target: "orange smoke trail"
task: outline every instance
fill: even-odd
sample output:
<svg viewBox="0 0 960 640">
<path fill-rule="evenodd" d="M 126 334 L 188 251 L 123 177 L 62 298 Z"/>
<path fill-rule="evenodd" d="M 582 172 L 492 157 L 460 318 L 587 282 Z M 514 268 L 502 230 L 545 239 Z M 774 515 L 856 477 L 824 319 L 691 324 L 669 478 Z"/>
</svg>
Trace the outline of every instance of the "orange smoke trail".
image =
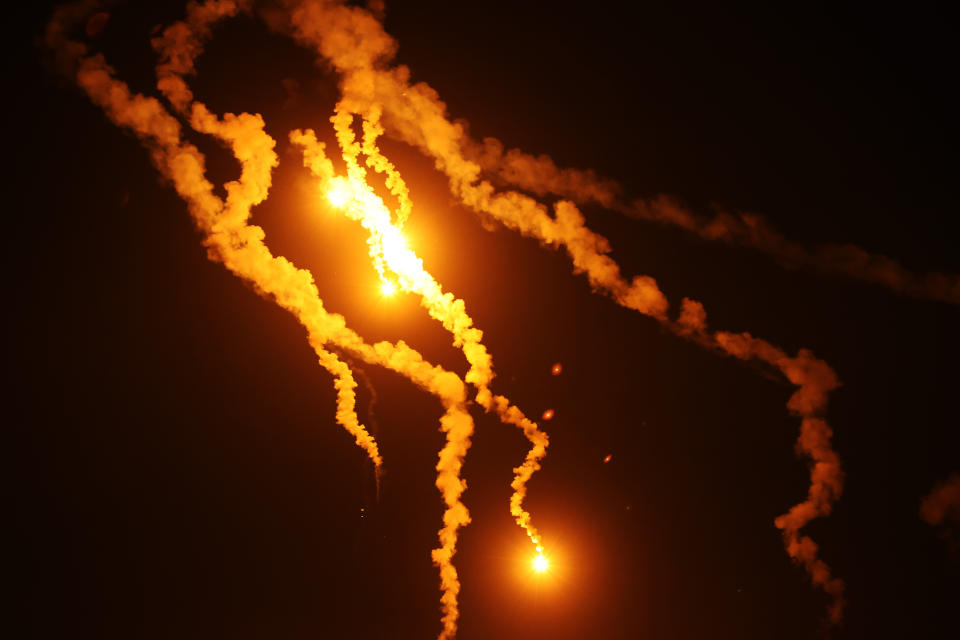
<svg viewBox="0 0 960 640">
<path fill-rule="evenodd" d="M 512 192 L 497 195 L 487 182 L 476 184 L 467 181 L 471 174 L 449 174 L 454 189 L 466 204 L 497 219 L 508 227 L 537 238 L 549 246 L 563 245 L 572 260 L 575 272 L 584 272 L 595 290 L 608 295 L 620 305 L 650 316 L 684 336 L 743 359 L 757 359 L 779 369 L 798 389 L 788 403 L 788 408 L 802 418 L 798 450 L 814 460 L 808 499 L 775 520 L 776 527 L 782 529 L 788 554 L 807 569 L 813 582 L 832 597 L 829 613 L 831 622 L 838 623 L 842 617 L 844 584 L 840 579 L 832 578 L 828 566 L 817 557 L 817 545 L 808 537 L 799 535 L 799 530 L 815 517 L 828 515 L 841 492 L 843 477 L 837 456 L 830 447 L 831 432 L 825 421 L 815 416 L 825 407 L 827 393 L 839 384 L 832 369 L 803 349 L 793 359 L 768 343 L 747 334 L 707 333 L 702 304 L 687 300 L 675 325 L 665 315 L 669 304 L 654 280 L 648 276 L 636 276 L 629 282 L 620 275 L 619 267 L 607 254 L 610 249 L 606 239 L 585 227 L 583 216 L 573 203 L 562 201 L 556 204 L 554 217 L 549 216 L 545 207 L 520 194 Z M 441 162 L 444 166 L 453 167 L 458 164 Z"/>
<path fill-rule="evenodd" d="M 595 203 L 631 217 L 680 228 L 705 240 L 746 247 L 762 252 L 788 265 L 805 268 L 828 275 L 833 274 L 882 286 L 896 293 L 960 305 L 960 275 L 935 272 L 915 274 L 890 257 L 871 253 L 853 244 L 827 244 L 809 248 L 786 238 L 758 214 L 720 212 L 709 218 L 690 211 L 672 198 L 662 195 L 649 199 L 638 199 L 628 202 L 622 198 L 623 188 L 613 180 L 598 176 L 595 172 L 558 167 L 548 155 L 533 156 L 516 149 L 505 150 L 500 140 L 486 137 L 480 144 L 465 136 L 462 142 L 464 154 L 500 183 L 514 186 L 539 196 L 554 195 L 582 204 Z"/>
<path fill-rule="evenodd" d="M 372 15 L 358 8 L 317 0 L 304 0 L 293 10 L 291 27 L 295 38 L 313 48 L 341 74 L 342 101 L 358 113 L 380 108 L 388 133 L 418 148 L 434 159 L 437 167 L 448 176 L 451 192 L 470 208 L 548 246 L 566 249 L 576 272 L 585 274 L 593 289 L 614 299 L 618 304 L 652 317 L 682 336 L 736 357 L 757 359 L 776 368 L 798 387 L 787 407 L 802 418 L 799 450 L 814 460 L 809 498 L 774 522 L 783 530 L 788 553 L 808 570 L 814 583 L 834 598 L 829 617 L 836 622 L 841 617 L 843 582 L 830 576 L 828 567 L 816 557 L 816 545 L 798 532 L 811 518 L 827 514 L 841 491 L 842 477 L 836 455 L 830 447 L 830 429 L 816 414 L 823 410 L 828 392 L 838 384 L 831 368 L 804 349 L 793 359 L 771 345 L 748 334 L 707 333 L 702 305 L 693 301 L 684 302 L 678 322 L 671 322 L 667 315 L 669 303 L 653 278 L 644 275 L 625 280 L 616 262 L 609 255 L 609 241 L 586 227 L 583 216 L 572 201 L 558 201 L 552 216 L 544 205 L 525 195 L 512 191 L 498 193 L 488 181 L 482 179 L 483 167 L 466 156 L 469 143 L 463 126 L 449 122 L 445 107 L 433 89 L 423 83 L 410 85 L 408 68 L 387 66 L 397 46 Z"/>
<path fill-rule="evenodd" d="M 480 331 L 470 326 L 471 322 L 464 312 L 457 318 L 444 303 L 452 300 L 451 294 L 442 294 L 438 283 L 423 270 L 421 261 L 405 245 L 398 229 L 391 224 L 388 210 L 365 181 L 365 172 L 356 160 L 360 149 L 350 129 L 352 117 L 339 111 L 332 118 L 347 166 L 348 179 L 335 176 L 332 164 L 312 130 L 290 132 L 290 141 L 304 148 L 304 163 L 320 180 L 320 191 L 333 194 L 332 200 L 352 218 L 359 221 L 370 233 L 368 244 L 371 257 L 382 279 L 386 267 L 398 275 L 402 289 L 421 293 L 431 316 L 440 320 L 455 336 L 459 343 L 479 344 Z M 468 521 L 465 509 L 458 499 L 465 486 L 459 476 L 460 462 L 467 449 L 463 447 L 441 452 L 437 484 L 447 504 L 443 527 L 438 534 L 441 546 L 432 552 L 433 559 L 440 569 L 443 594 L 441 599 L 444 609 L 444 631 L 442 637 L 451 637 L 455 633 L 458 614 L 456 597 L 460 587 L 451 560 L 455 552 L 458 528 Z M 484 360 L 471 361 L 471 370 L 466 377 L 469 382 L 477 377 L 476 368 L 483 365 Z M 489 370 L 489 354 L 483 349 L 470 352 L 484 359 Z"/>
<path fill-rule="evenodd" d="M 388 189 L 397 200 L 398 204 L 395 225 L 401 230 L 412 211 L 412 202 L 410 198 L 408 189 L 401 175 L 394 166 L 381 152 L 376 142 L 377 138 L 385 132 L 380 122 L 380 109 L 372 109 L 363 119 L 362 151 L 366 158 L 366 164 L 376 171 L 385 175 L 385 183 Z"/>
<path fill-rule="evenodd" d="M 796 446 L 797 453 L 808 457 L 811 462 L 811 482 L 807 499 L 774 520 L 775 525 L 782 530 L 787 553 L 807 570 L 813 583 L 833 598 L 828 611 L 831 622 L 837 625 L 841 620 L 845 605 L 843 580 L 832 577 L 830 567 L 818 557 L 818 545 L 809 537 L 801 534 L 800 530 L 815 518 L 830 515 L 834 502 L 841 496 L 844 477 L 837 454 L 833 451 L 830 442 L 832 431 L 824 419 L 816 416 L 825 409 L 828 393 L 839 386 L 836 374 L 826 363 L 813 357 L 812 353 L 802 348 L 795 357 L 789 357 L 781 350 L 747 333 L 737 334 L 716 331 L 713 337 L 719 347 L 731 355 L 745 360 L 753 358 L 760 360 L 780 370 L 798 389 L 788 401 L 788 407 L 792 413 L 801 417 L 801 430 Z"/>
<path fill-rule="evenodd" d="M 378 397 L 376 389 L 365 370 L 354 362 L 347 359 L 350 371 L 355 374 L 363 385 L 368 394 L 368 399 L 365 412 L 366 414 L 366 423 L 368 426 L 371 437 L 375 438 L 379 430 L 376 414 L 376 408 Z M 379 503 L 380 493 L 381 475 L 376 475 L 375 480 L 376 498 Z"/>
<path fill-rule="evenodd" d="M 157 68 L 158 88 L 178 112 L 186 113 L 192 109 L 191 124 L 197 131 L 215 136 L 227 143 L 231 141 L 230 135 L 202 103 L 193 102 L 193 95 L 183 76 L 195 72 L 195 60 L 202 52 L 205 41 L 210 38 L 212 25 L 220 19 L 235 16 L 239 11 L 249 9 L 249 1 L 209 0 L 203 3 L 192 2 L 187 5 L 187 19 L 171 25 L 151 43 L 161 58 Z M 356 412 L 355 380 L 349 366 L 334 354 L 318 346 L 316 351 L 320 365 L 334 377 L 334 385 L 337 391 L 336 421 L 350 434 L 373 462 L 378 488 L 382 470 L 383 460 L 376 442 L 360 422 Z M 265 198 L 270 179 L 269 173 L 277 162 L 273 149 L 275 142 L 252 123 L 245 136 L 249 144 L 243 146 L 247 163 L 260 162 L 255 175 L 242 175 L 238 185 L 255 180 L 263 191 L 262 198 L 238 206 L 240 212 Z"/>
<path fill-rule="evenodd" d="M 176 111 L 182 113 L 186 112 L 194 97 L 183 76 L 195 74 L 195 61 L 203 50 L 204 42 L 210 38 L 212 25 L 221 19 L 235 16 L 241 11 L 249 10 L 253 0 L 207 0 L 203 2 L 190 1 L 187 5 L 187 14 L 186 18 L 167 27 L 160 36 L 150 42 L 160 57 L 156 70 L 158 80 L 157 87 L 170 102 Z"/>
<path fill-rule="evenodd" d="M 439 422 L 447 440 L 439 455 L 437 484 L 446 503 L 440 548 L 433 552 L 433 560 L 440 568 L 444 614 L 442 638 L 451 638 L 457 631 L 459 580 L 452 562 L 457 530 L 469 522 L 469 512 L 459 499 L 466 487 L 459 474 L 473 431 L 473 421 L 466 408 L 465 385 L 457 375 L 429 363 L 403 342 L 367 344 L 347 326 L 342 316 L 325 311 L 311 274 L 281 257 L 273 256 L 265 244 L 262 228 L 247 223 L 251 207 L 266 198 L 272 169 L 276 162 L 273 140 L 263 131 L 263 120 L 256 114 L 227 115 L 221 120 L 210 114 L 202 104 L 194 103 L 191 123 L 199 132 L 210 133 L 227 142 L 241 164 L 241 179 L 226 184 L 227 201 L 220 200 L 205 177 L 204 156 L 192 145 L 182 142 L 180 125 L 156 99 L 131 93 L 126 84 L 116 79 L 100 55 L 87 56 L 86 47 L 63 37 L 71 21 L 83 13 L 70 8 L 56 13 L 48 31 L 48 44 L 54 47 L 67 68 L 76 69 L 74 80 L 116 125 L 133 131 L 150 152 L 155 165 L 186 202 L 199 229 L 203 232 L 209 258 L 223 263 L 234 274 L 252 284 L 256 290 L 293 314 L 308 331 L 308 340 L 319 356 L 330 342 L 366 361 L 392 369 L 438 397 L 446 411 Z"/>
<path fill-rule="evenodd" d="M 475 326 L 466 311 L 464 301 L 444 292 L 438 282 L 424 269 L 422 261 L 407 245 L 406 240 L 390 219 L 390 212 L 366 181 L 365 173 L 357 158 L 361 145 L 356 142 L 351 126 L 354 117 L 339 107 L 332 120 L 347 168 L 350 197 L 342 208 L 348 216 L 360 222 L 370 232 L 369 243 L 375 261 L 395 274 L 402 290 L 419 294 L 423 305 L 431 317 L 439 321 L 454 337 L 454 345 L 462 349 L 471 367 L 464 379 L 478 388 L 477 401 L 486 408 L 490 406 L 490 393 L 488 386 L 494 377 L 491 356 L 482 342 L 483 332 Z M 315 136 L 311 133 L 290 139 L 313 145 L 312 156 L 322 153 L 316 142 Z M 337 179 L 321 174 L 321 190 L 326 191 L 330 182 Z"/>
<path fill-rule="evenodd" d="M 384 267 L 394 273 L 403 291 L 417 293 L 430 316 L 439 321 L 454 336 L 454 345 L 462 350 L 471 367 L 464 379 L 477 389 L 476 401 L 485 409 L 495 411 L 502 421 L 520 428 L 532 445 L 523 464 L 516 468 L 510 505 L 511 514 L 528 535 L 538 551 L 542 551 L 541 536 L 531 523 L 531 515 L 522 507 L 527 484 L 546 453 L 549 438 L 504 396 L 493 396 L 489 388 L 494 376 L 492 358 L 482 342 L 482 331 L 475 327 L 466 310 L 464 301 L 444 292 L 439 284 L 423 267 L 422 261 L 407 246 L 398 228 L 391 222 L 389 210 L 365 180 L 365 173 L 357 158 L 361 147 L 356 141 L 351 128 L 353 117 L 340 105 L 332 119 L 347 168 L 347 183 L 335 175 L 332 164 L 312 130 L 291 132 L 290 141 L 303 148 L 305 166 L 318 178 L 320 191 L 330 195 L 349 217 L 358 221 L 371 233 L 368 239 L 371 255 L 382 278 Z M 375 148 L 376 144 L 366 136 L 362 148 Z M 370 131 L 363 120 L 365 134 Z"/>
<path fill-rule="evenodd" d="M 410 213 L 409 195 L 395 168 L 376 148 L 376 139 L 385 132 L 422 149 L 449 178 L 451 191 L 469 207 L 551 247 L 565 249 L 577 273 L 584 273 L 593 288 L 623 306 L 650 316 L 683 337 L 741 359 L 756 359 L 777 369 L 797 387 L 787 407 L 802 419 L 797 449 L 813 461 L 808 499 L 776 519 L 791 557 L 804 565 L 814 582 L 834 598 L 830 619 L 839 620 L 843 604 L 843 584 L 817 556 L 817 544 L 799 532 L 812 518 L 827 515 L 842 489 L 842 471 L 830 445 L 831 429 L 821 417 L 828 393 L 839 384 L 833 370 L 803 349 L 795 357 L 747 333 L 708 332 L 703 306 L 685 298 L 675 322 L 668 318 L 669 303 L 653 278 L 639 275 L 627 280 L 611 257 L 607 239 L 589 229 L 574 202 L 560 201 L 552 212 L 531 197 L 512 191 L 499 192 L 482 178 L 485 167 L 470 156 L 470 142 L 462 126 L 450 122 L 436 93 L 425 84 L 411 85 L 407 68 L 386 66 L 397 46 L 371 12 L 330 0 L 287 1 L 292 7 L 289 27 L 298 40 L 316 49 L 341 75 L 342 100 L 333 119 L 348 170 L 346 181 L 336 176 L 311 132 L 293 132 L 319 151 L 305 160 L 316 175 L 327 175 L 331 188 L 348 187 L 342 202 L 350 212 L 358 200 L 378 213 L 357 217 L 371 232 L 370 252 L 381 275 L 392 271 L 403 286 L 439 301 L 429 312 L 457 337 L 471 367 L 465 381 L 478 387 L 477 401 L 523 431 L 534 445 L 516 473 L 510 511 L 540 549 L 540 538 L 522 507 L 527 482 L 545 453 L 547 437 L 505 398 L 488 391 L 493 371 L 479 332 L 451 294 L 444 294 L 433 278 L 419 280 L 422 264 L 405 246 L 381 199 L 352 183 L 366 184 L 358 158 L 364 152 L 368 166 L 385 175 L 390 190 L 398 202 L 397 226 Z M 242 165 L 240 180 L 226 184 L 226 202 L 215 195 L 204 173 L 204 159 L 197 149 L 181 140 L 179 122 L 155 99 L 131 93 L 99 56 L 88 56 L 84 46 L 64 38 L 64 23 L 78 13 L 73 8 L 57 15 L 47 33 L 61 60 L 76 69 L 76 82 L 115 124 L 133 130 L 150 151 L 155 164 L 184 199 L 203 235 L 210 256 L 298 317 L 320 359 L 330 343 L 366 361 L 393 369 L 439 397 L 446 411 L 440 422 L 447 439 L 439 458 L 437 484 L 446 505 L 440 547 L 432 552 L 441 574 L 444 639 L 457 632 L 459 580 L 453 563 L 458 529 L 469 522 L 469 513 L 460 500 L 465 485 L 459 474 L 473 431 L 463 379 L 429 363 L 403 342 L 369 345 L 348 328 L 342 316 L 325 311 L 310 273 L 269 252 L 262 228 L 248 224 L 251 207 L 266 198 L 277 154 L 259 116 L 247 114 L 216 116 L 194 100 L 181 76 L 191 72 L 204 35 L 216 18 L 234 14 L 249 3 L 221 0 L 190 7 L 187 22 L 195 26 L 188 32 L 167 32 L 155 45 L 162 54 L 158 86 L 177 111 L 188 116 L 193 128 L 226 141 Z M 364 118 L 364 144 L 357 143 L 350 129 L 355 113 Z M 606 197 L 600 187 L 578 176 L 599 203 Z M 403 266 L 391 265 L 394 252 Z M 411 266 L 414 279 L 403 275 Z"/>
<path fill-rule="evenodd" d="M 501 419 L 520 428 L 532 445 L 522 464 L 514 469 L 514 478 L 510 485 L 514 492 L 509 500 L 510 512 L 519 526 L 524 529 L 539 554 L 543 552 L 542 537 L 531 521 L 530 513 L 522 507 L 527 493 L 527 486 L 533 474 L 541 468 L 541 461 L 545 456 L 549 441 L 547 434 L 542 431 L 517 408 L 510 405 L 509 400 L 502 396 L 498 395 L 493 398 L 496 410 Z"/>
</svg>

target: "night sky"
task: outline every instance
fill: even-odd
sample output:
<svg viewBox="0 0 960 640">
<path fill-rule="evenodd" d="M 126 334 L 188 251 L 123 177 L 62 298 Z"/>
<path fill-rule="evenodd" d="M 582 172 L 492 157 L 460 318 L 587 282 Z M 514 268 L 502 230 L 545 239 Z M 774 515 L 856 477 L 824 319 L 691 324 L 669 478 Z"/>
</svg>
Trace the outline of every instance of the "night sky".
<svg viewBox="0 0 960 640">
<path fill-rule="evenodd" d="M 15 146 L 5 209 L 8 337 L 6 526 L 14 611 L 1 634 L 11 638 L 433 638 L 440 630 L 438 578 L 430 558 L 442 512 L 433 466 L 442 443 L 437 400 L 389 370 L 361 366 L 377 396 L 361 383 L 357 411 L 381 444 L 386 470 L 378 500 L 370 461 L 334 421 L 334 388 L 294 318 L 209 259 L 184 204 L 151 165 L 148 153 L 54 69 L 38 40 L 55 3 L 36 3 L 14 29 L 14 77 L 7 81 L 7 137 Z M 552 407 L 551 448 L 526 501 L 556 566 L 546 577 L 530 573 L 531 546 L 509 515 L 510 479 L 529 446 L 521 433 L 474 408 L 477 431 L 464 468 L 472 523 L 462 531 L 455 562 L 462 578 L 460 639 L 802 640 L 823 636 L 827 599 L 788 558 L 773 519 L 806 496 L 809 468 L 793 451 L 800 421 L 785 409 L 794 388 L 775 373 L 700 348 L 591 290 L 566 257 L 502 227 L 486 229 L 478 215 L 455 203 L 432 161 L 399 141 L 382 144 L 409 182 L 415 207 L 408 228 L 413 247 L 445 288 L 463 298 L 495 359 L 495 387 L 533 417 Z M 849 242 L 896 259 L 915 272 L 960 272 L 956 240 L 956 39 L 948 19 L 934 3 L 855 7 L 597 3 L 576 7 L 511 2 L 455 3 L 398 0 L 388 4 L 385 27 L 401 44 L 396 59 L 437 90 L 453 117 L 469 120 L 471 133 L 616 179 L 634 197 L 670 194 L 693 209 L 759 212 L 788 237 L 806 245 Z M 919 518 L 920 500 L 960 465 L 957 398 L 960 312 L 955 304 L 904 297 L 877 285 L 792 267 L 752 250 L 712 242 L 592 206 L 583 207 L 590 227 L 608 237 L 624 273 L 652 275 L 676 308 L 684 295 L 703 302 L 713 327 L 761 336 L 791 353 L 804 346 L 833 366 L 842 381 L 826 412 L 847 480 L 835 513 L 806 527 L 828 565 L 847 583 L 848 612 L 830 638 L 954 638 L 960 597 L 960 532 L 938 531 Z M 281 156 L 269 201 L 253 210 L 272 250 L 313 271 L 325 304 L 368 340 L 406 340 L 429 359 L 463 375 L 464 358 L 412 295 L 381 298 L 358 223 L 318 213 L 307 172 L 285 138 L 292 127 L 312 127 L 329 135 L 337 78 L 314 64 L 314 55 L 246 16 L 218 26 L 191 85 L 211 110 L 262 113 Z M 119 3 L 94 45 L 133 89 L 155 95 L 150 31 L 184 16 L 179 2 Z M 239 167 L 228 152 L 196 135 L 216 183 L 234 178 Z"/>
</svg>

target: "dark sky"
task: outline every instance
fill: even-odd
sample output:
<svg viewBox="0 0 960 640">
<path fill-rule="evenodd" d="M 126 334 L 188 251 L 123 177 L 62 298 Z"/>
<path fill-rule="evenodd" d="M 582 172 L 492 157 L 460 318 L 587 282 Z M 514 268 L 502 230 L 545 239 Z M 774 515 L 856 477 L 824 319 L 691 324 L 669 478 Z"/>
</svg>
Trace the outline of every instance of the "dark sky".
<svg viewBox="0 0 960 640">
<path fill-rule="evenodd" d="M 443 507 L 433 483 L 441 408 L 435 400 L 391 372 L 365 367 L 376 393 L 374 428 L 388 469 L 378 502 L 369 461 L 334 421 L 334 390 L 294 319 L 207 258 L 184 205 L 156 173 L 136 139 L 114 127 L 78 90 L 52 73 L 36 43 L 53 4 L 38 2 L 18 25 L 7 120 L 16 158 L 6 210 L 9 338 L 7 524 L 17 538 L 7 551 L 15 593 L 12 638 L 430 638 L 439 632 L 438 579 L 429 557 Z M 527 502 L 557 562 L 555 574 L 537 581 L 528 574 L 529 545 L 507 512 L 512 470 L 527 450 L 521 434 L 474 410 L 478 430 L 464 469 L 473 523 L 462 532 L 456 562 L 462 578 L 460 638 L 798 640 L 819 637 L 827 600 L 787 558 L 772 519 L 806 496 L 808 469 L 792 452 L 799 422 L 785 411 L 791 385 L 667 334 L 658 324 L 593 293 L 564 257 L 503 229 L 487 231 L 472 212 L 455 205 L 430 161 L 397 142 L 383 147 L 410 180 L 415 208 L 409 228 L 414 247 L 444 286 L 464 299 L 494 356 L 498 388 L 533 416 L 553 407 L 550 451 Z M 712 205 L 761 213 L 788 236 L 803 243 L 852 242 L 920 271 L 960 272 L 956 241 L 955 39 L 948 17 L 932 3 L 853 7 L 595 3 L 576 8 L 512 2 L 448 3 L 416 1 L 389 5 L 385 28 L 401 42 L 397 59 L 434 88 L 473 133 L 618 179 L 632 196 L 671 194 L 700 212 Z M 834 367 L 843 383 L 827 411 L 848 482 L 834 514 L 808 527 L 824 558 L 848 584 L 849 611 L 833 638 L 955 638 L 960 558 L 918 515 L 920 499 L 960 466 L 957 397 L 958 307 L 899 296 L 880 287 L 783 267 L 771 258 L 587 207 L 590 227 L 608 236 L 626 274 L 651 274 L 676 306 L 684 295 L 704 302 L 714 328 L 751 332 L 789 350 L 808 347 Z M 370 340 L 406 340 L 433 360 L 463 374 L 463 358 L 411 297 L 380 300 L 359 225 L 316 215 L 297 154 L 287 150 L 286 131 L 297 126 L 323 129 L 337 95 L 335 77 L 313 66 L 311 55 L 248 18 L 218 28 L 193 85 L 213 110 L 262 112 L 282 157 L 271 200 L 253 212 L 272 249 L 315 273 L 324 302 Z M 183 17 L 179 3 L 121 4 L 96 43 L 135 90 L 152 92 L 151 27 Z M 238 169 L 225 152 L 198 137 L 220 182 Z M 361 386 L 358 411 L 369 424 L 368 391 Z"/>
</svg>

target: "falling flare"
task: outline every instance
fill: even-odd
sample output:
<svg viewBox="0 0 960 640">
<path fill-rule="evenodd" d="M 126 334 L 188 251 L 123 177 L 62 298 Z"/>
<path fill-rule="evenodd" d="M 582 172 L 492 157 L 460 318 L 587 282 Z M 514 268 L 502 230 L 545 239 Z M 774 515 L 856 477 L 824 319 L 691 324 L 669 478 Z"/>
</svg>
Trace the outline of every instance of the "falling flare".
<svg viewBox="0 0 960 640">
<path fill-rule="evenodd" d="M 669 330 L 704 347 L 742 359 L 758 361 L 778 371 L 797 388 L 787 405 L 790 412 L 801 418 L 798 452 L 815 462 L 807 499 L 773 522 L 781 530 L 788 555 L 807 570 L 812 582 L 834 598 L 828 609 L 831 621 L 838 624 L 842 616 L 844 585 L 819 557 L 817 545 L 799 531 L 812 519 L 828 515 L 842 491 L 843 474 L 830 442 L 832 433 L 822 417 L 828 393 L 840 384 L 831 368 L 803 348 L 793 358 L 770 343 L 749 334 L 707 330 L 704 307 L 698 302 L 683 298 L 677 319 L 669 317 L 670 303 L 654 278 L 647 275 L 624 276 L 619 265 L 611 257 L 610 240 L 587 227 L 584 215 L 573 201 L 560 199 L 549 206 L 520 191 L 498 191 L 486 177 L 485 168 L 471 158 L 470 149 L 477 144 L 468 137 L 466 127 L 448 118 L 446 107 L 432 88 L 422 82 L 411 85 L 407 68 L 389 66 L 397 45 L 373 16 L 365 15 L 361 29 L 356 15 L 339 6 L 307 1 L 292 21 L 294 37 L 311 46 L 341 74 L 342 101 L 358 113 L 377 109 L 391 125 L 391 136 L 424 152 L 447 177 L 452 196 L 484 218 L 539 241 L 542 246 L 566 251 L 575 273 L 584 275 L 594 291 L 607 296 L 621 306 L 653 318 Z M 357 39 L 338 40 L 336 20 L 349 20 L 362 45 L 358 48 Z"/>
<path fill-rule="evenodd" d="M 551 566 L 549 560 L 541 551 L 531 560 L 531 565 L 534 571 L 541 574 L 547 572 Z"/>
<path fill-rule="evenodd" d="M 540 573 L 550 568 L 538 534 L 522 504 L 531 475 L 539 469 L 549 441 L 546 435 L 503 396 L 492 394 L 493 362 L 461 300 L 443 291 L 408 245 L 400 230 L 413 209 L 407 187 L 394 165 L 380 152 L 375 140 L 386 133 L 426 153 L 447 177 L 455 198 L 482 215 L 547 246 L 567 251 L 575 273 L 584 273 L 592 288 L 623 306 L 653 318 L 678 335 L 739 359 L 759 361 L 778 371 L 796 387 L 787 408 L 801 420 L 797 451 L 812 461 L 808 498 L 775 520 L 791 558 L 805 567 L 813 582 L 833 597 L 831 620 L 841 620 L 844 586 L 819 557 L 817 545 L 800 530 L 814 518 L 828 515 L 843 489 L 843 473 L 831 443 L 832 431 L 822 416 L 828 394 L 840 384 L 831 368 L 803 348 L 794 356 L 748 333 L 708 332 L 703 305 L 684 297 L 675 321 L 668 316 L 670 305 L 652 276 L 624 277 L 610 254 L 609 240 L 591 230 L 574 201 L 559 200 L 550 208 L 521 192 L 498 191 L 482 177 L 486 170 L 537 195 L 552 193 L 578 201 L 590 200 L 614 206 L 600 190 L 601 183 L 572 172 L 561 177 L 593 192 L 584 199 L 556 184 L 536 184 L 509 174 L 524 157 L 507 153 L 478 163 L 465 127 L 448 119 L 445 106 L 427 84 L 410 85 L 408 69 L 389 66 L 397 45 L 371 12 L 333 0 L 304 0 L 293 5 L 288 27 L 298 42 L 312 46 L 340 75 L 341 97 L 332 120 L 348 175 L 337 176 L 311 131 L 291 133 L 291 141 L 304 143 L 304 161 L 321 181 L 328 204 L 363 224 L 369 233 L 368 249 L 386 296 L 388 288 L 418 293 L 429 313 L 449 330 L 471 366 L 464 379 L 427 362 L 404 342 L 368 344 L 347 327 L 344 317 L 325 311 L 312 275 L 269 251 L 262 228 L 247 223 L 253 206 L 266 199 L 277 157 L 260 115 L 215 115 L 194 98 L 183 77 L 195 73 L 194 62 L 215 21 L 250 8 L 250 1 L 214 0 L 189 3 L 186 21 L 174 25 L 152 41 L 160 56 L 157 87 L 174 111 L 196 131 L 216 137 L 231 149 L 242 167 L 239 179 L 223 185 L 227 197 L 219 198 L 205 175 L 205 157 L 181 136 L 181 123 L 155 98 L 131 93 L 102 58 L 65 35 L 86 9 L 78 4 L 57 10 L 47 30 L 47 40 L 76 82 L 116 125 L 132 130 L 150 151 L 154 163 L 187 203 L 210 256 L 297 317 L 322 365 L 336 378 L 338 420 L 367 452 L 379 471 L 381 460 L 375 443 L 356 418 L 353 376 L 349 366 L 326 347 L 334 347 L 365 361 L 397 371 L 439 398 L 445 410 L 440 427 L 447 437 L 437 464 L 437 481 L 445 506 L 439 546 L 432 554 L 441 574 L 444 638 L 452 638 L 457 628 L 459 581 L 453 562 L 458 529 L 471 520 L 460 498 L 466 486 L 459 474 L 474 428 L 467 406 L 466 383 L 476 388 L 476 403 L 523 430 L 532 445 L 523 463 L 515 469 L 509 510 L 537 549 L 532 568 Z M 367 186 L 360 154 L 368 167 L 381 174 L 396 204 L 394 212 Z M 939 298 L 960 301 L 960 283 L 952 276 L 936 281 Z M 888 264 L 874 264 L 870 255 L 866 278 L 887 282 Z M 352 130 L 355 116 L 361 117 L 363 140 L 358 143 Z M 557 176 L 548 171 L 540 173 L 548 183 Z M 542 420 L 550 420 L 555 412 L 548 408 Z M 559 362 L 550 371 L 558 376 L 562 369 Z M 856 265 L 866 259 L 853 251 Z"/>
<path fill-rule="evenodd" d="M 327 158 L 324 145 L 318 141 L 313 130 L 292 131 L 289 140 L 302 148 L 304 164 L 320 182 L 319 189 L 344 194 L 341 207 L 345 214 L 368 230 L 368 251 L 375 268 L 385 284 L 394 282 L 386 279 L 388 271 L 395 277 L 399 290 L 420 295 L 422 305 L 431 317 L 439 321 L 454 338 L 454 345 L 461 349 L 471 367 L 464 379 L 477 389 L 476 400 L 486 411 L 494 411 L 502 421 L 521 428 L 532 445 L 523 463 L 515 469 L 515 475 L 511 487 L 515 490 L 510 500 L 510 511 L 518 525 L 524 529 L 534 546 L 540 549 L 540 534 L 532 524 L 530 515 L 522 506 L 530 478 L 539 468 L 549 442 L 547 436 L 503 395 L 493 395 L 489 387 L 494 377 L 492 359 L 482 341 L 483 332 L 476 327 L 467 312 L 465 302 L 442 290 L 441 286 L 425 268 L 422 261 L 408 245 L 407 240 L 393 220 L 389 209 L 366 181 L 366 173 L 358 159 L 361 148 L 371 148 L 370 140 L 364 140 L 363 147 L 357 143 L 352 127 L 354 116 L 340 104 L 331 119 L 347 170 L 346 177 L 335 175 L 332 162 Z M 450 538 L 450 545 L 455 544 L 455 538 Z M 435 557 L 446 558 L 445 553 Z"/>
</svg>

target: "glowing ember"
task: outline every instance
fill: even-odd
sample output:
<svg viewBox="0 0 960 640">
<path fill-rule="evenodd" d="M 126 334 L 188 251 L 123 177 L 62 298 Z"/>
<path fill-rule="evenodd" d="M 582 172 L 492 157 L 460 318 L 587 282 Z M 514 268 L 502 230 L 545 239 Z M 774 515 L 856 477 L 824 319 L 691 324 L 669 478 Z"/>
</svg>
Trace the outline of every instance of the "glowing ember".
<svg viewBox="0 0 960 640">
<path fill-rule="evenodd" d="M 534 557 L 531 564 L 534 571 L 538 573 L 545 573 L 550 567 L 550 563 L 547 557 L 541 553 Z"/>
<path fill-rule="evenodd" d="M 542 413 L 542 419 L 545 421 L 551 420 L 554 416 L 554 410 L 552 409 L 548 409 Z"/>
<path fill-rule="evenodd" d="M 558 374 L 559 376 L 562 371 L 562 365 L 558 362 L 552 366 L 551 371 L 552 375 L 557 376 Z"/>
<path fill-rule="evenodd" d="M 609 454 L 605 456 L 603 460 L 603 463 L 608 463 L 610 462 L 612 458 L 612 454 Z"/>
</svg>

